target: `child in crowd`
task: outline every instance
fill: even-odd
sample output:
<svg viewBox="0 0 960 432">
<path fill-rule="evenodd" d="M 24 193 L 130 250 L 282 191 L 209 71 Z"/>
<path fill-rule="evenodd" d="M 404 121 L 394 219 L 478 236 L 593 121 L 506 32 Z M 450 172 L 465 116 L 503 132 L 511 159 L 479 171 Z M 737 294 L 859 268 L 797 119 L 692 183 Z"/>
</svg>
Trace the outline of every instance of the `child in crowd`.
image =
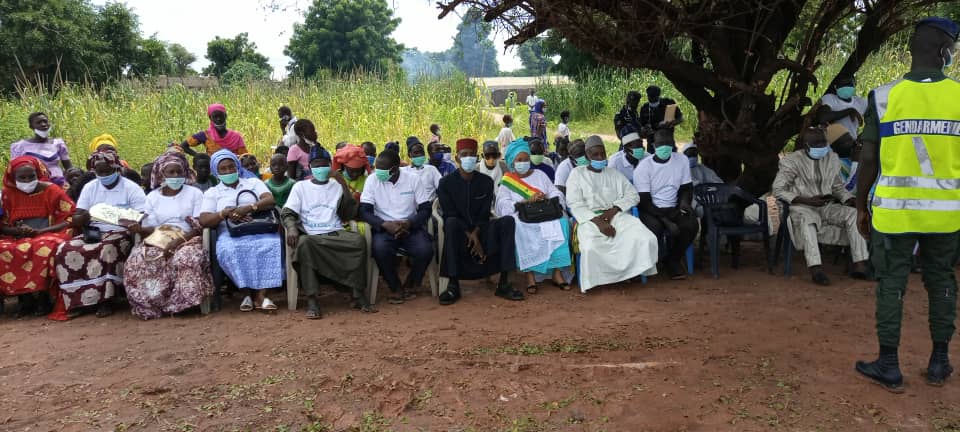
<svg viewBox="0 0 960 432">
<path fill-rule="evenodd" d="M 149 194 L 151 190 L 151 186 L 153 163 L 151 162 L 145 164 L 141 166 L 140 172 L 141 180 L 141 186 L 145 194 Z"/>
<path fill-rule="evenodd" d="M 287 164 L 286 157 L 281 154 L 274 154 L 270 160 L 270 171 L 272 176 L 264 182 L 274 197 L 277 208 L 283 208 L 293 186 L 296 182 L 287 176 Z"/>
<path fill-rule="evenodd" d="M 204 191 L 218 184 L 217 178 L 211 174 L 210 163 L 210 156 L 204 153 L 197 153 L 193 159 L 193 169 L 196 173 L 196 183 L 193 185 L 202 191 Z"/>
</svg>

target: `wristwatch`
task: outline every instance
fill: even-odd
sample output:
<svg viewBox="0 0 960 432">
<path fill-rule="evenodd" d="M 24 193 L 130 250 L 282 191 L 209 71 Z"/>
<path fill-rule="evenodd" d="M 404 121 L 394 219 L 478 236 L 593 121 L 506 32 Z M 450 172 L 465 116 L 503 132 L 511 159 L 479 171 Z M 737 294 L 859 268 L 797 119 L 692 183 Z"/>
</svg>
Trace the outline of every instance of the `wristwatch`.
<svg viewBox="0 0 960 432">
<path fill-rule="evenodd" d="M 258 211 L 258 207 L 256 203 L 255 203 L 251 205 L 252 211 L 254 212 Z"/>
</svg>

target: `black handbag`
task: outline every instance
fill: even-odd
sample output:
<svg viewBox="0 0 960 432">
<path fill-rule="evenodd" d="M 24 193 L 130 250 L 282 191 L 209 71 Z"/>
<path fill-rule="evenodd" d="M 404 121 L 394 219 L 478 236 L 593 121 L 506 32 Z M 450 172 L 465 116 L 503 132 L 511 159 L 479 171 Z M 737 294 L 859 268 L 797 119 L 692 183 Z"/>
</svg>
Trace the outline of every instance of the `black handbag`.
<svg viewBox="0 0 960 432">
<path fill-rule="evenodd" d="M 538 223 L 556 220 L 563 217 L 564 211 L 558 197 L 538 201 L 517 203 L 516 207 L 520 221 L 527 223 Z"/>
<path fill-rule="evenodd" d="M 257 211 L 250 214 L 250 220 L 245 222 L 236 223 L 229 219 L 226 219 L 227 228 L 231 237 L 239 237 L 258 234 L 275 233 L 279 232 L 279 214 L 275 208 Z M 235 205 L 239 207 L 239 201 L 241 196 L 246 193 L 253 195 L 255 199 L 259 199 L 252 190 L 243 190 L 238 193 Z"/>
</svg>

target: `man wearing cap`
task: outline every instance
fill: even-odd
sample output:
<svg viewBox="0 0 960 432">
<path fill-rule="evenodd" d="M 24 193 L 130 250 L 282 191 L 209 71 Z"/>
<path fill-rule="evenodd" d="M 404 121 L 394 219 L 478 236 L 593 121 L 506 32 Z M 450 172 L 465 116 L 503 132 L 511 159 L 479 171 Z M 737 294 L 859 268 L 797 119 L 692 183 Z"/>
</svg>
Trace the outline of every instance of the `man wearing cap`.
<svg viewBox="0 0 960 432">
<path fill-rule="evenodd" d="M 823 270 L 819 244 L 839 244 L 844 237 L 849 245 L 853 262 L 851 277 L 863 280 L 866 276 L 866 261 L 869 257 L 869 250 L 865 240 L 856 229 L 856 212 L 853 207 L 854 199 L 852 194 L 844 188 L 840 175 L 841 164 L 837 155 L 830 151 L 824 132 L 818 128 L 812 127 L 802 131 L 797 150 L 783 157 L 779 163 L 779 169 L 772 186 L 772 195 L 790 204 L 790 212 L 788 220 L 791 237 L 796 248 L 803 251 L 813 282 L 820 285 L 829 285 L 830 281 Z M 840 229 L 826 230 L 827 224 Z"/>
<path fill-rule="evenodd" d="M 523 300 L 523 294 L 509 285 L 509 273 L 516 268 L 516 261 L 514 236 L 515 222 L 511 217 L 491 219 L 494 194 L 494 182 L 490 177 L 476 171 L 478 164 L 478 143 L 475 139 L 466 138 L 456 141 L 456 160 L 460 166 L 457 172 L 443 178 L 438 189 L 438 197 L 444 222 L 444 241 L 440 275 L 450 280 L 447 290 L 439 296 L 440 305 L 454 304 L 461 296 L 459 281 L 480 279 L 499 273 L 499 280 L 495 295 L 511 300 Z"/>
<path fill-rule="evenodd" d="M 948 356 L 948 345 L 955 331 L 957 288 L 954 266 L 960 240 L 960 166 L 957 162 L 960 134 L 960 83 L 947 77 L 943 69 L 952 65 L 958 52 L 957 41 L 960 27 L 950 19 L 928 18 L 919 22 L 910 41 L 912 69 L 901 79 L 875 89 L 870 93 L 862 139 L 856 201 L 860 233 L 870 239 L 873 264 L 878 282 L 876 312 L 879 358 L 872 362 L 857 361 L 856 371 L 892 392 L 903 392 L 903 379 L 899 366 L 898 351 L 903 304 L 914 245 L 919 242 L 923 281 L 928 293 L 929 326 L 933 347 L 926 372 L 926 383 L 940 387 L 953 372 Z M 868 197 L 872 195 L 872 203 L 868 208 Z"/>
<path fill-rule="evenodd" d="M 683 121 L 683 117 L 679 107 L 675 108 L 674 120 L 665 121 L 666 111 L 667 107 L 671 105 L 676 105 L 676 101 L 670 98 L 661 98 L 661 90 L 658 86 L 652 85 L 645 90 L 649 101 L 640 108 L 639 115 L 640 128 L 641 133 L 647 142 L 647 149 L 648 153 L 654 153 L 654 133 L 659 130 L 664 129 L 673 132 L 675 126 Z"/>
<path fill-rule="evenodd" d="M 432 202 L 436 197 L 436 190 L 442 177 L 437 169 L 432 165 L 426 163 L 427 159 L 424 146 L 416 136 L 407 137 L 406 143 L 407 147 L 407 155 L 411 161 L 411 165 L 400 168 L 419 177 L 421 186 L 425 189 L 427 194 Z"/>
<path fill-rule="evenodd" d="M 625 178 L 632 183 L 634 172 L 639 162 L 648 156 L 638 131 L 631 126 L 627 126 L 621 133 L 622 150 L 614 154 L 610 159 L 610 167 L 623 174 Z"/>
<path fill-rule="evenodd" d="M 663 238 L 666 245 L 666 251 L 660 250 L 666 260 L 665 265 L 672 279 L 685 279 L 685 273 L 681 264 L 686 250 L 696 237 L 699 230 L 698 220 L 692 206 L 693 196 L 693 188 L 688 159 L 672 151 L 675 146 L 671 132 L 665 129 L 657 130 L 655 141 L 656 153 L 640 162 L 633 173 L 633 184 L 639 195 L 639 207 L 640 218 L 644 225 L 659 238 Z"/>
<path fill-rule="evenodd" d="M 376 158 L 375 175 L 368 177 L 360 198 L 359 216 L 372 228 L 371 252 L 391 292 L 390 303 L 398 304 L 415 297 L 412 289 L 419 286 L 433 255 L 433 245 L 424 225 L 432 212 L 432 203 L 421 184 L 419 177 L 400 169 L 400 158 L 398 153 L 391 150 L 385 150 Z M 411 260 L 411 271 L 402 287 L 396 266 L 396 255 L 401 248 Z"/>
<path fill-rule="evenodd" d="M 495 186 L 494 190 L 496 194 L 497 186 L 507 170 L 506 165 L 501 158 L 500 144 L 496 141 L 485 141 L 482 147 L 482 155 L 483 163 L 478 164 L 477 171 L 491 177 Z"/>
<path fill-rule="evenodd" d="M 623 175 L 607 167 L 608 162 L 602 139 L 595 135 L 586 139 L 585 150 L 589 163 L 585 166 L 579 166 L 573 170 L 567 182 L 566 197 L 572 216 L 579 222 L 576 232 L 579 241 L 581 256 L 579 283 L 581 292 L 585 293 L 596 286 L 620 282 L 642 275 L 653 275 L 657 273 L 656 264 L 658 253 L 657 237 L 629 212 L 639 201 L 637 191 Z"/>
</svg>

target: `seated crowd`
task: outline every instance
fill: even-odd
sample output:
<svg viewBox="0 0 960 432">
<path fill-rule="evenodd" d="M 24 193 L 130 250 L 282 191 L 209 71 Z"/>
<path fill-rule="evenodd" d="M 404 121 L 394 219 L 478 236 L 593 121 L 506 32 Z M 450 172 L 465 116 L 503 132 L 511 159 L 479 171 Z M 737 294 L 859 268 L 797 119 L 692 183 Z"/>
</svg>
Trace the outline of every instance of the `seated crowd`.
<svg viewBox="0 0 960 432">
<path fill-rule="evenodd" d="M 579 291 L 657 274 L 659 265 L 673 279 L 685 279 L 683 256 L 700 231 L 702 213 L 694 199 L 695 185 L 721 182 L 714 172 L 700 164 L 695 143 L 678 152 L 671 124 L 655 130 L 626 123 L 621 133 L 621 150 L 609 157 L 600 136 L 576 139 L 558 135 L 553 153 L 544 136 L 514 138 L 509 116 L 497 140 L 458 139 L 453 148 L 442 143 L 439 126 L 433 124 L 427 145 L 414 135 L 406 139 L 405 160 L 398 142 L 389 142 L 378 152 L 375 143 L 338 143 L 330 152 L 320 144 L 312 121 L 295 117 L 287 106 L 278 110 L 283 136 L 263 169 L 238 132 L 227 128 L 226 107 L 214 103 L 207 108 L 209 127 L 168 148 L 138 173 L 119 157 L 120 143 L 107 133 L 92 140 L 84 171 L 72 165 L 63 139 L 49 137 L 50 123 L 45 113 L 32 113 L 27 120 L 35 135 L 14 144 L 3 178 L 0 242 L 0 297 L 18 297 L 16 316 L 35 314 L 63 321 L 90 310 L 100 317 L 111 315 L 116 297 L 125 297 L 134 316 L 149 320 L 200 306 L 218 291 L 212 275 L 220 271 L 241 294 L 240 311 L 278 309 L 268 293 L 288 280 L 285 250 L 307 301 L 307 318 L 321 317 L 318 295 L 324 283 L 349 293 L 357 310 L 375 312 L 369 292 L 374 264 L 390 290 L 389 303 L 399 304 L 414 297 L 425 276 L 438 277 L 447 284 L 438 301 L 445 306 L 459 301 L 462 281 L 495 278 L 495 295 L 515 302 L 535 293 L 543 280 L 568 291 L 574 266 Z M 782 159 L 772 194 L 791 205 L 790 230 L 817 283 L 828 283 L 819 255 L 823 224 L 838 226 L 853 256 L 855 276 L 866 275 L 867 245 L 856 232 L 852 196 L 841 177 L 842 161 L 828 146 L 834 143 L 849 155 L 850 135 L 814 128 L 804 131 L 797 150 Z M 410 269 L 402 280 L 398 255 L 406 256 Z M 521 272 L 522 290 L 511 285 L 512 274 Z M 543 103 L 534 106 L 534 114 L 543 113 Z M 436 262 L 438 275 L 427 274 Z M 627 99 L 636 108 L 637 94 Z"/>
</svg>

